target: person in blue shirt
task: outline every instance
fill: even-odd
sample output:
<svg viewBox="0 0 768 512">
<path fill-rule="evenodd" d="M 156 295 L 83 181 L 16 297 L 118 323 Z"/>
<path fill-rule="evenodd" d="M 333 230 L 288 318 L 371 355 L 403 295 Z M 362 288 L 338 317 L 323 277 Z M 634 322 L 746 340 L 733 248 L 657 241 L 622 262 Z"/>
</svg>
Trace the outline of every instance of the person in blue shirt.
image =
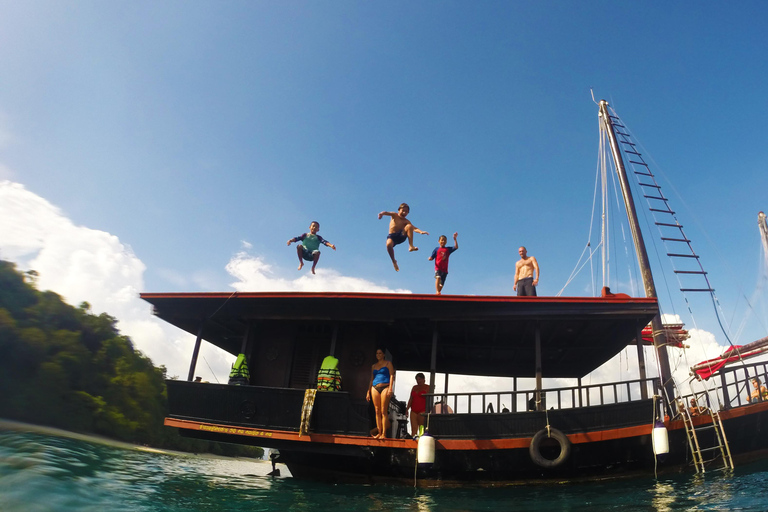
<svg viewBox="0 0 768 512">
<path fill-rule="evenodd" d="M 320 227 L 318 221 L 312 221 L 309 228 L 309 233 L 304 233 L 297 237 L 291 239 L 286 243 L 289 247 L 291 243 L 298 242 L 302 242 L 297 247 L 297 255 L 300 263 L 298 267 L 298 271 L 302 269 L 304 265 L 304 260 L 313 262 L 311 270 L 315 275 L 315 269 L 320 256 L 319 248 L 320 244 L 330 247 L 335 251 L 337 247 L 330 243 L 317 234 Z"/>
</svg>

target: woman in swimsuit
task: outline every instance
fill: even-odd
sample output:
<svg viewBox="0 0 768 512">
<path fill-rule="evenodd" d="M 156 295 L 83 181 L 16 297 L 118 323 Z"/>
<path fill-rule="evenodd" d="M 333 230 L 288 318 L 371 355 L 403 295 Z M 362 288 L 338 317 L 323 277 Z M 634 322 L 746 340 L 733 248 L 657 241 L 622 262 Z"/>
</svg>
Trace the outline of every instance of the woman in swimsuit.
<svg viewBox="0 0 768 512">
<path fill-rule="evenodd" d="M 395 370 L 391 362 L 387 361 L 383 349 L 377 349 L 376 354 L 377 362 L 372 365 L 372 373 L 371 382 L 366 397 L 367 402 L 373 400 L 375 410 L 377 429 L 376 439 L 382 439 L 386 437 L 386 431 L 388 424 L 388 410 L 393 388 Z"/>
<path fill-rule="evenodd" d="M 425 377 L 423 373 L 418 373 L 415 377 L 417 384 L 412 387 L 409 400 L 406 407 L 406 410 L 410 409 L 411 436 L 418 436 L 420 426 L 424 425 L 425 419 L 422 413 L 426 413 L 426 399 L 424 395 L 429 392 L 429 386 L 425 382 Z"/>
<path fill-rule="evenodd" d="M 768 400 L 768 391 L 765 386 L 763 386 L 758 378 L 754 378 L 751 380 L 753 387 L 753 389 L 749 397 L 749 401 L 753 403 L 761 402 L 761 396 L 763 400 Z"/>
</svg>

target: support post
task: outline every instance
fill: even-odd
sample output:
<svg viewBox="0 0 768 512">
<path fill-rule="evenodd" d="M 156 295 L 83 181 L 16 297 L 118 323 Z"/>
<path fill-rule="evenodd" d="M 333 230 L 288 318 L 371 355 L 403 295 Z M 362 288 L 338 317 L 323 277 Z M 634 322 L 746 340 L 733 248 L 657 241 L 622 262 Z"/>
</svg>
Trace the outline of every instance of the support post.
<svg viewBox="0 0 768 512">
<path fill-rule="evenodd" d="M 195 371 L 200 349 L 202 337 L 203 330 L 204 320 L 200 322 L 200 323 L 196 340 L 193 352 L 193 354 L 188 375 L 188 381 L 193 381 Z"/>
<path fill-rule="evenodd" d="M 336 344 L 338 335 L 339 325 L 338 327 L 338 322 L 335 322 L 333 326 L 332 338 L 331 343 L 330 352 L 329 356 L 330 355 L 335 357 Z"/>
<path fill-rule="evenodd" d="M 642 327 L 636 320 L 636 343 L 638 359 L 639 377 L 641 380 L 641 399 L 648 399 L 648 393 L 646 381 L 647 377 L 646 372 L 642 334 Z"/>
<path fill-rule="evenodd" d="M 542 403 L 542 370 L 541 347 L 541 339 L 539 322 L 536 320 L 535 329 L 535 358 L 536 390 L 535 394 L 536 402 L 536 410 L 540 411 L 544 409 L 544 405 Z"/>
<path fill-rule="evenodd" d="M 437 322 L 433 325 L 432 348 L 431 352 L 430 369 L 430 395 L 435 393 L 436 361 L 437 353 L 438 335 Z M 427 404 L 429 411 L 434 404 L 435 403 L 430 403 L 432 404 Z"/>
</svg>

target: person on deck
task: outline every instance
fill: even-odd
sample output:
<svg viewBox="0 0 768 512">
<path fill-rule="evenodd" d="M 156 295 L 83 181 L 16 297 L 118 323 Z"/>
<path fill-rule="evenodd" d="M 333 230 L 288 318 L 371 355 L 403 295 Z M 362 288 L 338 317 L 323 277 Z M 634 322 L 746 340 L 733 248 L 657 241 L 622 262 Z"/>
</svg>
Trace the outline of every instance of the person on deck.
<svg viewBox="0 0 768 512">
<path fill-rule="evenodd" d="M 415 377 L 417 384 L 413 386 L 406 407 L 406 411 L 410 410 L 411 435 L 415 437 L 419 434 L 419 427 L 425 424 L 425 419 L 422 414 L 426 412 L 426 398 L 424 395 L 429 392 L 429 386 L 425 382 L 425 377 L 423 373 L 417 373 Z"/>
<path fill-rule="evenodd" d="M 690 400 L 690 404 L 689 411 L 691 417 L 699 416 L 705 412 L 706 408 L 699 406 L 695 398 L 692 397 Z"/>
<path fill-rule="evenodd" d="M 516 262 L 513 290 L 517 290 L 517 296 L 537 296 L 536 287 L 538 283 L 540 276 L 539 266 L 535 257 L 527 255 L 527 251 L 525 247 L 521 246 L 518 251 L 521 259 Z"/>
<path fill-rule="evenodd" d="M 457 238 L 458 234 L 457 232 L 453 234 L 454 242 L 454 247 L 446 247 L 447 242 L 447 238 L 444 234 L 439 237 L 439 246 L 433 250 L 432 255 L 427 259 L 430 261 L 435 260 L 435 278 L 436 294 L 440 295 L 448 274 L 448 263 L 450 255 L 459 248 Z"/>
<path fill-rule="evenodd" d="M 397 212 L 389 212 L 383 211 L 378 214 L 378 219 L 387 216 L 391 217 L 389 228 L 389 232 L 386 243 L 387 251 L 392 261 L 395 270 L 399 272 L 399 268 L 393 251 L 395 246 L 404 242 L 407 240 L 409 244 L 409 252 L 417 251 L 419 249 L 413 245 L 413 234 L 414 232 L 426 235 L 430 234 L 417 228 L 406 218 L 410 210 L 408 204 L 402 203 L 399 207 Z"/>
<path fill-rule="evenodd" d="M 373 401 L 376 417 L 377 434 L 373 437 L 384 440 L 389 422 L 388 420 L 389 404 L 392 396 L 394 385 L 395 370 L 391 362 L 386 360 L 384 350 L 380 348 L 376 352 L 376 356 L 377 362 L 372 365 L 372 373 L 370 385 L 366 397 L 366 401 Z"/>
<path fill-rule="evenodd" d="M 312 221 L 309 228 L 309 233 L 304 233 L 297 237 L 290 239 L 287 243 L 288 247 L 292 242 L 303 242 L 297 246 L 297 255 L 300 263 L 298 267 L 298 271 L 302 269 L 304 265 L 304 260 L 313 262 L 311 270 L 315 275 L 315 269 L 320 256 L 319 245 L 322 244 L 336 250 L 336 246 L 330 243 L 317 234 L 320 227 L 318 221 Z"/>
<path fill-rule="evenodd" d="M 753 389 L 750 394 L 748 400 L 753 403 L 761 402 L 759 401 L 764 400 L 768 400 L 768 389 L 763 385 L 762 385 L 760 379 L 756 377 L 750 380 L 753 386 Z"/>
</svg>

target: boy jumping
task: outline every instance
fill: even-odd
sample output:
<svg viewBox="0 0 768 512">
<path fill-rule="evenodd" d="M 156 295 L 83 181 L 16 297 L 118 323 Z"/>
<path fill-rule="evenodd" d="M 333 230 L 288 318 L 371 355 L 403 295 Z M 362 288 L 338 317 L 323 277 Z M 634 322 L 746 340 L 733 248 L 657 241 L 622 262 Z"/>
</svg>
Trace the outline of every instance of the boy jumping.
<svg viewBox="0 0 768 512">
<path fill-rule="evenodd" d="M 322 244 L 336 250 L 336 246 L 330 243 L 317 234 L 320 228 L 318 221 L 312 221 L 309 228 L 309 233 L 304 233 L 297 237 L 290 239 L 287 243 L 288 247 L 292 242 L 303 242 L 297 246 L 297 255 L 300 263 L 298 267 L 298 271 L 302 269 L 304 265 L 304 260 L 313 261 L 313 265 L 311 271 L 315 275 L 315 268 L 318 262 L 320 256 L 319 245 Z"/>
<path fill-rule="evenodd" d="M 430 261 L 435 260 L 435 276 L 436 294 L 440 295 L 448 273 L 448 263 L 450 255 L 459 248 L 457 239 L 458 233 L 456 232 L 453 236 L 455 242 L 454 247 L 446 247 L 447 242 L 447 238 L 444 234 L 439 237 L 439 246 L 433 250 L 432 255 L 427 259 Z"/>
<path fill-rule="evenodd" d="M 386 245 L 388 253 L 392 261 L 395 270 L 400 271 L 394 256 L 394 247 L 408 239 L 410 253 L 419 249 L 413 245 L 413 234 L 414 232 L 426 235 L 430 234 L 417 228 L 406 218 L 410 209 L 406 203 L 402 203 L 397 212 L 388 212 L 384 211 L 378 214 L 379 219 L 386 215 L 391 217 Z"/>
</svg>

